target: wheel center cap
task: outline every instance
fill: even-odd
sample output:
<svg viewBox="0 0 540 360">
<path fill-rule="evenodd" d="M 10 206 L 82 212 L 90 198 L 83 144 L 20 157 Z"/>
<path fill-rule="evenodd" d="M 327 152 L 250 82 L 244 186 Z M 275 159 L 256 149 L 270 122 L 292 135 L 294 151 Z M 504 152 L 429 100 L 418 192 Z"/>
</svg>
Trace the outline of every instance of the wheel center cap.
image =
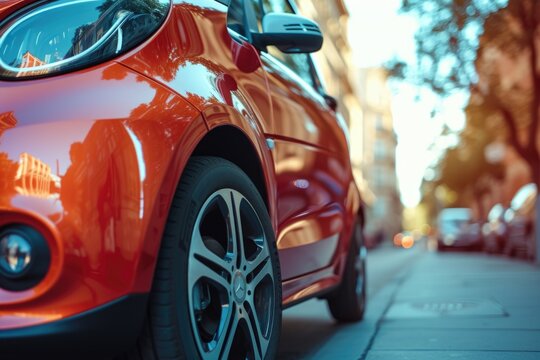
<svg viewBox="0 0 540 360">
<path fill-rule="evenodd" d="M 236 302 L 240 303 L 244 301 L 246 296 L 247 286 L 246 280 L 241 272 L 236 272 L 233 279 L 232 285 L 232 289 Z"/>
</svg>

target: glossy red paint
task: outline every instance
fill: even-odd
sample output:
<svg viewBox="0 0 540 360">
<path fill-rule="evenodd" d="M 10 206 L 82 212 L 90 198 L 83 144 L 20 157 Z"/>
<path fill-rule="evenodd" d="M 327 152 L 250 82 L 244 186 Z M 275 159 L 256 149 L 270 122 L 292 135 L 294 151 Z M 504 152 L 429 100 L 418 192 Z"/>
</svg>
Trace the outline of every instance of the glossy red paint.
<svg viewBox="0 0 540 360">
<path fill-rule="evenodd" d="M 283 276 L 283 303 L 288 305 L 314 295 L 339 283 L 348 243 L 360 205 L 359 194 L 352 177 L 345 135 L 333 112 L 315 90 L 301 84 L 278 63 L 260 54 L 247 42 L 231 38 L 226 26 L 226 7 L 214 0 L 176 0 L 167 20 L 157 34 L 137 48 L 113 61 L 69 74 L 28 81 L 0 82 L 0 119 L 9 119 L 0 123 L 0 226 L 14 222 L 26 222 L 43 231 L 52 247 L 53 265 L 45 280 L 34 289 L 17 293 L 0 290 L 0 330 L 45 323 L 78 314 L 130 293 L 144 293 L 150 290 L 160 241 L 173 194 L 184 167 L 195 149 L 208 133 L 222 126 L 237 128 L 252 144 L 264 176 L 265 194 L 277 239 Z M 0 17 L 21 6 L 21 0 L 0 3 Z M 31 169 L 21 164 L 33 164 Z"/>
<path fill-rule="evenodd" d="M 10 113 L 17 123 L 13 128 L 3 130 L 0 140 L 0 181 L 3 185 L 0 195 L 0 208 L 3 214 L 23 212 L 32 213 L 33 221 L 53 228 L 55 240 L 63 247 L 61 275 L 43 281 L 49 290 L 36 297 L 37 290 L 15 294 L 0 290 L 1 314 L 18 313 L 25 325 L 35 316 L 38 323 L 44 314 L 66 317 L 107 302 L 127 293 L 149 291 L 163 223 L 167 215 L 170 200 L 183 167 L 197 142 L 208 131 L 200 113 L 178 95 L 119 64 L 111 63 L 90 70 L 48 79 L 19 82 L 1 83 L 0 115 Z M 0 315 L 0 329 L 18 324 Z M 30 158 L 35 167 L 22 172 L 23 158 Z M 32 185 L 39 182 L 47 185 L 37 187 Z M 7 223 L 7 218 L 3 215 L 2 222 Z M 27 99 L 33 99 L 31 107 Z"/>
<path fill-rule="evenodd" d="M 6 16 L 19 9 L 25 5 L 31 2 L 32 1 L 22 0 L 5 0 L 0 3 L 0 14 L 2 14 L 2 17 Z"/>
</svg>

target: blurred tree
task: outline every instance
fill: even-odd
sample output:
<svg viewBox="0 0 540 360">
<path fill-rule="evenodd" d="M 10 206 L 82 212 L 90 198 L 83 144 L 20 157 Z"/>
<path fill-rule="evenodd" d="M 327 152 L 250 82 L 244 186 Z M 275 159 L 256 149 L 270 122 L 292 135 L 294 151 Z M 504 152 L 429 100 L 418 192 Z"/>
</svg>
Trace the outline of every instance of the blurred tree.
<svg viewBox="0 0 540 360">
<path fill-rule="evenodd" d="M 540 157 L 537 138 L 539 127 L 540 105 L 539 41 L 540 15 L 540 1 L 536 0 L 402 0 L 402 12 L 417 15 L 420 20 L 420 27 L 416 35 L 417 55 L 417 65 L 412 67 L 396 59 L 389 67 L 393 75 L 430 87 L 435 93 L 444 96 L 457 92 L 471 91 L 471 104 L 484 114 L 482 128 L 489 127 L 488 121 L 501 122 L 506 130 L 506 139 L 528 166 L 534 183 L 540 188 Z M 537 261 L 540 261 L 540 229 L 537 225 Z M 537 201 L 537 224 L 540 224 L 540 197 Z M 449 156 L 459 158 L 459 154 L 449 152 Z M 462 170 L 457 173 L 464 176 L 466 171 Z M 458 160 L 447 160 L 452 163 Z"/>
<path fill-rule="evenodd" d="M 448 207 L 463 207 L 465 206 L 459 196 L 460 195 L 449 189 L 438 180 L 429 181 L 424 179 L 421 188 L 422 194 L 421 205 L 425 208 L 429 224 L 433 226 L 437 226 L 437 218 L 441 210 Z"/>
<path fill-rule="evenodd" d="M 404 62 L 396 58 L 390 65 L 391 73 L 398 77 L 406 78 L 422 85 L 427 85 L 437 94 L 446 95 L 456 90 L 466 90 L 477 81 L 475 62 L 479 41 L 479 35 L 487 18 L 504 6 L 507 0 L 402 0 L 402 12 L 416 15 L 420 20 L 420 27 L 415 37 L 417 48 L 417 61 L 416 68 L 412 68 Z"/>
<path fill-rule="evenodd" d="M 483 205 L 483 197 L 490 192 L 490 183 L 491 179 L 500 180 L 504 178 L 504 169 L 501 163 L 495 164 L 488 162 L 485 155 L 487 146 L 492 143 L 492 138 L 488 133 L 484 132 L 477 128 L 468 126 L 465 131 L 461 133 L 460 146 L 447 151 L 441 162 L 441 174 L 439 183 L 446 186 L 449 189 L 460 195 L 462 201 L 464 196 L 471 195 L 477 206 L 479 220 L 485 220 L 486 212 Z"/>
</svg>

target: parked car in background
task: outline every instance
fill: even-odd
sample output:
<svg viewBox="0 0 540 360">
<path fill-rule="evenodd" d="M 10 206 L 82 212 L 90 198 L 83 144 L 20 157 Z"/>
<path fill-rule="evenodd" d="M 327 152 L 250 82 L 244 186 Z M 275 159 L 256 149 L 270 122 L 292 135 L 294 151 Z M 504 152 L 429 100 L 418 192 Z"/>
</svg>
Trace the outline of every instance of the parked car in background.
<svg viewBox="0 0 540 360">
<path fill-rule="evenodd" d="M 481 228 L 480 223 L 472 221 L 472 217 L 471 210 L 467 208 L 448 208 L 441 211 L 439 215 L 437 223 L 438 231 L 438 249 L 442 251 L 449 249 L 476 249 L 480 247 L 482 243 Z"/>
<path fill-rule="evenodd" d="M 324 38 L 318 24 L 297 14 L 294 4 L 288 1 L 192 0 L 87 0 L 3 0 L 0 9 L 0 359 L 131 359 L 275 359 L 280 335 L 282 309 L 317 296 L 326 300 L 336 321 L 349 322 L 362 320 L 366 301 L 365 262 L 361 197 L 352 174 L 346 125 L 336 110 L 335 101 L 327 95 L 309 54 L 320 49 Z"/>
<path fill-rule="evenodd" d="M 484 246 L 483 247 L 485 252 L 490 253 L 498 253 L 503 252 L 508 234 L 508 225 L 505 220 L 505 213 L 507 209 L 502 204 L 498 203 L 493 206 L 488 214 L 487 220 L 482 229 Z"/>
<path fill-rule="evenodd" d="M 504 251 L 506 255 L 530 259 L 534 259 L 535 247 L 534 234 L 535 204 L 538 189 L 535 184 L 530 183 L 524 186 L 518 191 L 512 200 L 510 207 L 506 212 L 504 218 L 508 225 L 508 236 L 506 245 Z"/>
<path fill-rule="evenodd" d="M 458 237 L 456 242 L 454 246 L 457 247 L 468 248 L 472 250 L 481 250 L 483 245 L 482 222 L 470 220 L 467 224 L 462 227 L 458 233 Z"/>
</svg>

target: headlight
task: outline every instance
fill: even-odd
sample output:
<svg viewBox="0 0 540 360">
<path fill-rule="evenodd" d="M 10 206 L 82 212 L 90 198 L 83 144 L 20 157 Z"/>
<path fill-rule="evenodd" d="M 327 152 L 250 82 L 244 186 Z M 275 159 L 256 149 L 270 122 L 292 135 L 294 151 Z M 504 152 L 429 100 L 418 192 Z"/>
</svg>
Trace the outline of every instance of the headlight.
<svg viewBox="0 0 540 360">
<path fill-rule="evenodd" d="M 443 241 L 445 245 L 453 245 L 455 243 L 456 237 L 453 235 L 449 235 L 445 236 Z"/>
<path fill-rule="evenodd" d="M 27 269 L 32 258 L 31 254 L 32 248 L 29 242 L 23 237 L 18 234 L 5 234 L 0 239 L 0 271 L 13 276 L 21 274 Z"/>
<path fill-rule="evenodd" d="M 23 225 L 14 224 L 0 229 L 0 288 L 10 291 L 21 291 L 29 289 L 37 285 L 46 275 L 49 269 L 51 259 L 49 247 L 44 237 L 36 229 Z"/>
<path fill-rule="evenodd" d="M 169 0 L 52 0 L 24 10 L 9 18 L 0 26 L 0 77 L 12 79 L 44 76 L 74 70 L 101 62 L 112 58 L 135 47 L 154 33 L 164 21 L 170 5 Z"/>
</svg>

